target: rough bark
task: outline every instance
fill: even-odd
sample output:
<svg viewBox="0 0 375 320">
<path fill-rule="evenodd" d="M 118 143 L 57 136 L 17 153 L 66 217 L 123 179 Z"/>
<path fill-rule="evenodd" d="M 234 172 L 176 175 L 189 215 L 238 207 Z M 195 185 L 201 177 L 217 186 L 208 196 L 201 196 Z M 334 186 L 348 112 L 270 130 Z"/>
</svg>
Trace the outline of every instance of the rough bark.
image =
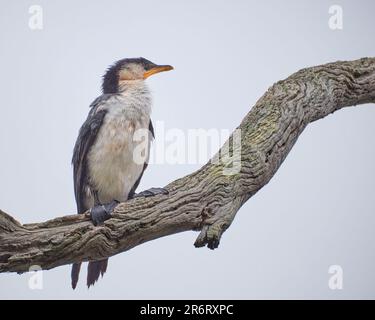
<svg viewBox="0 0 375 320">
<path fill-rule="evenodd" d="M 233 136 L 227 141 L 222 150 L 239 151 L 241 155 L 241 169 L 236 174 L 228 175 L 223 174 L 224 169 L 233 165 L 231 160 L 209 162 L 199 170 L 166 186 L 170 195 L 161 195 L 150 198 L 138 198 L 118 205 L 111 219 L 107 220 L 102 226 L 94 226 L 87 215 L 73 215 L 57 218 L 46 222 L 22 225 L 7 214 L 0 210 L 0 272 L 25 272 L 33 265 L 38 265 L 43 269 L 49 269 L 74 262 L 100 259 L 114 255 L 156 238 L 188 230 L 201 230 L 195 243 L 196 247 L 207 246 L 212 249 L 218 246 L 222 233 L 229 227 L 240 207 L 270 180 L 286 157 L 301 133 L 308 124 L 324 117 L 344 107 L 367 103 L 375 102 L 375 58 L 365 58 L 348 62 L 337 62 L 315 67 L 304 69 L 273 85 L 260 99 L 243 120 L 239 127 L 241 138 L 240 150 L 231 143 Z"/>
</svg>

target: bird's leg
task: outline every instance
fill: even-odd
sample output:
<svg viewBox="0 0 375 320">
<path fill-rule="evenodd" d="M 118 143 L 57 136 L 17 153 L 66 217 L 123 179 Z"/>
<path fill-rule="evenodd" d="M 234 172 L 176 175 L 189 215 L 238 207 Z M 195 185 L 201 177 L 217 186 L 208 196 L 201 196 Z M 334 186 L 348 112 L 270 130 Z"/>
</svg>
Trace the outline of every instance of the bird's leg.
<svg viewBox="0 0 375 320">
<path fill-rule="evenodd" d="M 119 203 L 119 201 L 115 200 L 112 201 L 112 202 L 105 204 L 94 206 L 94 207 L 90 209 L 90 215 L 94 225 L 96 226 L 102 224 L 102 223 L 110 218 L 114 209 Z"/>
<path fill-rule="evenodd" d="M 151 188 L 149 189 L 136 194 L 134 194 L 133 198 L 146 197 L 150 197 L 155 196 L 160 194 L 164 194 L 165 195 L 169 194 L 169 192 L 167 189 L 163 188 Z"/>
<path fill-rule="evenodd" d="M 93 191 L 94 199 L 94 207 L 90 209 L 90 215 L 94 225 L 96 226 L 102 224 L 103 222 L 111 217 L 113 210 L 117 205 L 120 202 L 116 200 L 111 201 L 111 202 L 106 204 L 102 204 L 100 203 L 97 191 L 95 191 L 97 190 Z"/>
</svg>

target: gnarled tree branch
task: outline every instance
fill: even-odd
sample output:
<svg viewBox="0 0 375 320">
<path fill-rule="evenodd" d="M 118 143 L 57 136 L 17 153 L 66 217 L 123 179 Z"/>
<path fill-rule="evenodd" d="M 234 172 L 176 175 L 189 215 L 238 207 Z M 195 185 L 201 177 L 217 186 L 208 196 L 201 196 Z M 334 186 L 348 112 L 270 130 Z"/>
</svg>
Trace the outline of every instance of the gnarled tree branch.
<svg viewBox="0 0 375 320">
<path fill-rule="evenodd" d="M 337 62 L 315 67 L 304 69 L 273 85 L 260 99 L 243 120 L 239 127 L 241 140 L 240 148 L 230 141 L 236 138 L 233 134 L 223 148 L 235 152 L 240 152 L 240 170 L 230 175 L 224 174 L 226 168 L 233 166 L 233 160 L 214 161 L 210 162 L 197 171 L 168 185 L 169 195 L 161 195 L 149 198 L 137 198 L 118 205 L 111 219 L 107 220 L 102 226 L 95 227 L 87 215 L 71 215 L 40 223 L 22 225 L 4 212 L 0 211 L 0 272 L 27 272 L 30 266 L 39 264 L 44 270 L 79 261 L 95 260 L 114 255 L 156 238 L 188 230 L 201 230 L 195 243 L 196 247 L 207 246 L 212 249 L 217 247 L 222 234 L 230 225 L 241 206 L 271 179 L 293 146 L 300 134 L 309 123 L 322 118 L 344 107 L 367 103 L 375 101 L 375 58 L 364 58 L 359 60 L 348 62 Z"/>
</svg>

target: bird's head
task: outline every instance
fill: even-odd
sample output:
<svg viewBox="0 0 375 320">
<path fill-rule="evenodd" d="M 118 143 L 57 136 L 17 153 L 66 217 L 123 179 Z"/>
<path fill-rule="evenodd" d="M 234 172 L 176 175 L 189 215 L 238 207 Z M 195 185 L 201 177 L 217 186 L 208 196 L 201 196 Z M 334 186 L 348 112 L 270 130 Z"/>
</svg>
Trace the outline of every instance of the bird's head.
<svg viewBox="0 0 375 320">
<path fill-rule="evenodd" d="M 118 61 L 108 68 L 108 69 L 103 77 L 103 83 L 102 85 L 103 93 L 117 93 L 120 87 L 120 83 L 124 81 L 144 80 L 152 75 L 160 72 L 172 70 L 174 68 L 169 65 L 158 65 L 144 58 L 127 58 Z"/>
</svg>

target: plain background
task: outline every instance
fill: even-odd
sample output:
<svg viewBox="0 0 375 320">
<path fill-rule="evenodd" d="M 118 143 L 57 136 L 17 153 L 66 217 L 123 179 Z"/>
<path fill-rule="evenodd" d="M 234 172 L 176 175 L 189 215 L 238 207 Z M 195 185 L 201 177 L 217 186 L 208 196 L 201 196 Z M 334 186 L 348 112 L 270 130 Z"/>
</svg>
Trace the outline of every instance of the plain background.
<svg viewBox="0 0 375 320">
<path fill-rule="evenodd" d="M 75 212 L 70 160 L 78 130 L 87 115 L 89 105 L 100 93 L 101 76 L 108 65 L 119 58 L 143 56 L 157 63 L 174 65 L 175 70 L 152 78 L 148 81 L 154 95 L 153 120 L 164 121 L 166 128 L 203 128 L 234 129 L 267 88 L 275 82 L 302 68 L 339 60 L 348 60 L 375 55 L 375 1 L 201 1 L 66 1 L 22 1 L 0 0 L 0 23 L 0 120 L 0 207 L 24 223 L 42 221 Z M 308 126 L 271 182 L 243 206 L 232 225 L 224 235 L 219 250 L 195 249 L 193 243 L 197 234 L 191 231 L 152 241 L 111 258 L 107 274 L 89 291 L 85 286 L 86 267 L 75 292 L 70 287 L 70 265 L 43 272 L 43 290 L 31 290 L 28 286 L 29 274 L 0 274 L 0 298 L 125 298 L 208 298 L 329 298 L 375 298 L 375 211 L 374 192 L 375 186 L 374 105 L 364 105 L 342 110 Z M 199 168 L 201 164 L 191 165 L 156 164 L 149 167 L 139 189 L 164 185 Z M 39 4 L 44 10 L 44 29 L 39 31 L 28 28 L 29 6 Z M 328 8 L 334 4 L 343 6 L 344 30 L 330 30 Z M 330 265 L 339 265 L 344 269 L 343 290 L 331 290 L 328 286 Z M 156 131 L 156 144 L 163 139 Z"/>
</svg>

